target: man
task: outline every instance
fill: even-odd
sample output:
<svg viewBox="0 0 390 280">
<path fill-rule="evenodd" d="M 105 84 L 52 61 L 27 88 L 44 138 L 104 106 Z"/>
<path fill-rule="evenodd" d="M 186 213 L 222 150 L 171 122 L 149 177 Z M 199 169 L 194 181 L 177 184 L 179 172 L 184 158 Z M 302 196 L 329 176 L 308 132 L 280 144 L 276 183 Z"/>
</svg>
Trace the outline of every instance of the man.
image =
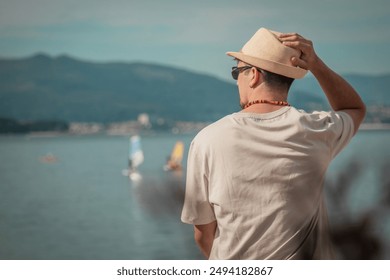
<svg viewBox="0 0 390 280">
<path fill-rule="evenodd" d="M 345 147 L 356 132 L 365 115 L 365 106 L 356 92 L 344 79 L 327 67 L 315 53 L 312 42 L 295 33 L 281 34 L 261 27 L 239 52 L 228 52 L 237 62 L 237 67 L 233 67 L 232 74 L 237 83 L 242 111 L 227 116 L 205 128 L 192 141 L 188 157 L 186 194 L 181 220 L 194 225 L 195 239 L 202 252 L 208 259 L 330 259 L 334 258 L 327 234 L 327 216 L 324 204 L 323 185 L 326 170 L 332 159 Z M 287 102 L 288 90 L 294 79 L 303 77 L 310 70 L 321 86 L 333 110 L 329 112 L 318 112 L 308 113 L 291 107 Z"/>
</svg>

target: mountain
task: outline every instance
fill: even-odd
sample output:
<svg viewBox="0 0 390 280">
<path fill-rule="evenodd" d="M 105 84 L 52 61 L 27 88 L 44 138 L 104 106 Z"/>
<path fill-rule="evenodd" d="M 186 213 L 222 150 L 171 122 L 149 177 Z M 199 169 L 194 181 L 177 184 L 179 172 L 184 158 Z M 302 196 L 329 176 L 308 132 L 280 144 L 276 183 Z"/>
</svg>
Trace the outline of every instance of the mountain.
<svg viewBox="0 0 390 280">
<path fill-rule="evenodd" d="M 375 75 L 348 74 L 344 74 L 343 77 L 346 80 L 356 89 L 361 96 L 363 100 L 368 106 L 373 105 L 381 105 L 390 106 L 390 101 L 389 96 L 388 85 L 390 81 L 390 74 L 379 75 L 373 76 Z M 300 91 L 313 94 L 321 99 L 325 100 L 325 96 L 322 94 L 322 90 L 313 76 L 309 76 L 303 80 L 305 82 L 301 83 L 297 82 L 297 83 L 293 85 L 292 91 Z"/>
<path fill-rule="evenodd" d="M 0 60 L 0 116 L 17 119 L 56 119 L 77 122 L 113 122 L 134 119 L 141 113 L 145 112 L 154 117 L 169 119 L 204 121 L 217 118 L 235 109 L 237 100 L 235 86 L 212 77 L 164 66 L 138 63 L 93 63 L 81 61 L 65 56 L 54 58 L 40 54 L 24 60 Z"/>
<path fill-rule="evenodd" d="M 167 66 L 141 63 L 97 63 L 78 60 L 67 56 L 51 57 L 44 54 L 38 54 L 24 59 L 0 59 L 0 117 L 19 120 L 60 120 L 70 122 L 95 122 L 106 123 L 133 120 L 141 113 L 147 113 L 151 118 L 178 121 L 212 121 L 239 109 L 237 88 L 234 82 L 230 83 L 211 76 L 192 72 Z M 390 106 L 386 87 L 390 81 L 390 75 L 378 76 L 347 75 L 346 79 L 357 88 L 365 101 L 374 106 Z M 289 100 L 295 106 L 309 110 L 327 107 L 327 103 L 314 78 L 309 77 L 294 83 Z"/>
</svg>

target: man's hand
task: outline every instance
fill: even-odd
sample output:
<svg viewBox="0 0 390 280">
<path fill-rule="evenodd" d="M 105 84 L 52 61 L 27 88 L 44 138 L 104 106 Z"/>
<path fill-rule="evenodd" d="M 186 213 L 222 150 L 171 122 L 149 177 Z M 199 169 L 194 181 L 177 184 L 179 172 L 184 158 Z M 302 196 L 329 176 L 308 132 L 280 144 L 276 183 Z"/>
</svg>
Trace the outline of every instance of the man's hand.
<svg viewBox="0 0 390 280">
<path fill-rule="evenodd" d="M 318 65 L 319 59 L 314 49 L 312 41 L 309 40 L 296 33 L 283 33 L 279 35 L 279 40 L 286 46 L 291 47 L 300 51 L 302 56 L 292 58 L 292 64 L 299 67 L 310 71 Z"/>
<path fill-rule="evenodd" d="M 360 97 L 353 87 L 339 75 L 329 68 L 317 55 L 314 50 L 313 43 L 309 40 L 296 33 L 279 34 L 279 38 L 282 43 L 287 46 L 298 50 L 302 53 L 300 57 L 293 57 L 291 61 L 293 65 L 303 68 L 312 72 L 322 88 L 333 110 L 338 111 L 343 111 L 351 116 L 354 123 L 354 132 L 356 133 L 360 125 L 364 118 L 366 110 L 365 106 Z"/>
</svg>

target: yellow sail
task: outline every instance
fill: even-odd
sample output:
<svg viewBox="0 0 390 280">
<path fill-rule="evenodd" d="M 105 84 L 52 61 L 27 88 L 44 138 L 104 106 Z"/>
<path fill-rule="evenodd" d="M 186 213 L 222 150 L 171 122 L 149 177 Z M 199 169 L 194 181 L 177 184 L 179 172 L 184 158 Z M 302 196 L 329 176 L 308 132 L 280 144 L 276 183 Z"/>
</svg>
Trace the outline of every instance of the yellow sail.
<svg viewBox="0 0 390 280">
<path fill-rule="evenodd" d="M 175 144 L 175 145 L 171 155 L 171 161 L 175 162 L 176 164 L 180 165 L 182 161 L 184 150 L 184 146 L 183 142 L 179 141 Z"/>
<path fill-rule="evenodd" d="M 180 141 L 177 141 L 174 147 L 170 156 L 167 161 L 166 165 L 164 166 L 164 170 L 168 171 L 171 170 L 181 170 L 182 167 L 181 164 L 183 158 L 184 150 L 184 143 Z"/>
</svg>

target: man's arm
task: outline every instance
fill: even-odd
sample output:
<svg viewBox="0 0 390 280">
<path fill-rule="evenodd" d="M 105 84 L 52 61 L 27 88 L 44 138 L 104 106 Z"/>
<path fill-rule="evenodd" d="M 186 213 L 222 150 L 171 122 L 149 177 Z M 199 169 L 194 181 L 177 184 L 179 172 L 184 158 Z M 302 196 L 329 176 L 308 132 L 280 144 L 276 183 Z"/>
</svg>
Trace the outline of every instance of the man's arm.
<svg viewBox="0 0 390 280">
<path fill-rule="evenodd" d="M 194 225 L 194 237 L 197 244 L 200 249 L 207 259 L 209 258 L 214 239 L 217 225 L 216 221 L 211 222 L 211 223 L 203 225 Z"/>
<path fill-rule="evenodd" d="M 292 58 L 293 65 L 306 69 L 312 72 L 322 88 L 333 110 L 338 111 L 343 111 L 350 115 L 353 120 L 354 126 L 354 132 L 356 133 L 360 125 L 364 118 L 366 112 L 366 108 L 360 97 L 353 87 L 339 75 L 330 69 L 315 53 L 312 42 L 295 33 L 289 33 L 287 34 L 280 34 L 279 39 L 287 46 L 295 48 L 301 51 L 301 57 L 297 58 L 297 57 Z"/>
</svg>

